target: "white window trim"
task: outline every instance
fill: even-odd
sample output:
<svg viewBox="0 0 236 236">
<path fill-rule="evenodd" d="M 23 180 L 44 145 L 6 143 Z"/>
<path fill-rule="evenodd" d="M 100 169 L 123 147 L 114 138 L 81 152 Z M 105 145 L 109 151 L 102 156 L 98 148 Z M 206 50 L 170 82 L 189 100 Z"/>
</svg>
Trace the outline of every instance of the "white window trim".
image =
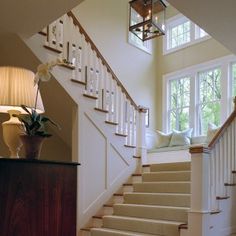
<svg viewBox="0 0 236 236">
<path fill-rule="evenodd" d="M 163 75 L 162 81 L 163 87 L 163 94 L 162 105 L 163 109 L 162 122 L 162 129 L 165 133 L 169 131 L 169 119 L 168 115 L 169 107 L 169 90 L 168 85 L 170 80 L 186 77 L 190 77 L 190 85 L 191 83 L 190 90 L 191 95 L 190 98 L 190 114 L 194 114 L 194 116 L 190 116 L 190 122 L 189 126 L 195 129 L 193 135 L 197 135 L 196 129 L 197 127 L 197 112 L 196 108 L 198 105 L 198 99 L 197 88 L 198 84 L 197 83 L 197 79 L 198 73 L 206 70 L 210 70 L 219 67 L 221 68 L 221 84 L 222 93 L 221 104 L 221 116 L 220 120 L 221 124 L 226 120 L 231 112 L 231 108 L 230 103 L 232 100 L 232 93 L 230 84 L 231 82 L 231 72 L 232 64 L 236 62 L 236 56 L 232 55 L 219 58 L 203 63 L 199 64 L 180 70 Z"/>
<path fill-rule="evenodd" d="M 163 38 L 163 55 L 167 55 L 169 54 L 183 49 L 205 41 L 211 38 L 211 36 L 209 35 L 207 35 L 201 38 L 195 39 L 195 24 L 186 17 L 181 14 L 178 14 L 173 17 L 169 18 L 166 22 L 166 33 Z M 169 40 L 168 29 L 170 27 L 172 27 L 179 24 L 182 22 L 186 21 L 186 19 L 190 21 L 191 26 L 190 27 L 190 42 L 186 43 L 171 49 L 166 49 L 168 48 L 167 45 Z"/>
</svg>

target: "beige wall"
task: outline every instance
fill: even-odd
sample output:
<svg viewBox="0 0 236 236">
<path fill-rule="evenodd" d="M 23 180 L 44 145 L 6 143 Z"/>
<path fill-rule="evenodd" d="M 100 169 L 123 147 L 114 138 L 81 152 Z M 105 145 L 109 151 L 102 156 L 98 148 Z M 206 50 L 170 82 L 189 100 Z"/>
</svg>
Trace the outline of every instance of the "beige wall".
<svg viewBox="0 0 236 236">
<path fill-rule="evenodd" d="M 45 159 L 60 160 L 72 160 L 71 151 L 71 143 L 72 127 L 71 123 L 72 117 L 72 110 L 75 105 L 71 98 L 59 84 L 52 78 L 50 82 L 42 84 L 41 88 L 41 92 L 44 104 L 46 115 L 56 122 L 61 126 L 61 130 L 53 129 L 51 130 L 53 135 L 52 137 L 46 140 L 43 146 L 41 158 Z M 0 50 L 1 54 L 0 61 L 0 66 L 10 65 L 22 67 L 34 71 L 36 70 L 37 66 L 40 62 L 36 57 L 25 44 L 17 35 L 13 34 L 5 34 L 0 36 Z M 2 128 L 1 123 L 9 119 L 7 114 L 0 113 L 0 156 L 8 157 L 9 153 L 8 149 L 5 145 L 2 138 Z M 23 156 L 23 152 L 21 152 L 21 156 Z"/>
<path fill-rule="evenodd" d="M 156 75 L 156 65 L 154 56 L 150 55 L 131 45 L 127 42 L 128 28 L 128 0 L 101 0 L 97 1 L 91 0 L 86 0 L 73 10 L 80 22 L 110 65 L 117 76 L 119 78 L 134 100 L 139 105 L 143 105 L 151 108 L 151 126 L 153 126 L 156 119 L 155 115 L 156 101 L 156 81 L 155 83 Z"/>
<path fill-rule="evenodd" d="M 162 75 L 179 70 L 194 65 L 198 64 L 224 56 L 231 54 L 228 50 L 215 40 L 212 38 L 202 42 L 167 55 L 163 55 L 163 48 L 162 43 L 163 37 L 158 39 L 157 46 L 157 67 L 156 65 L 157 73 L 157 114 L 162 114 Z M 171 17 L 179 13 L 177 10 L 170 6 L 169 6 L 167 10 L 167 17 Z M 159 115 L 157 115 L 157 122 L 156 124 L 158 129 L 162 129 L 162 117 Z"/>
</svg>

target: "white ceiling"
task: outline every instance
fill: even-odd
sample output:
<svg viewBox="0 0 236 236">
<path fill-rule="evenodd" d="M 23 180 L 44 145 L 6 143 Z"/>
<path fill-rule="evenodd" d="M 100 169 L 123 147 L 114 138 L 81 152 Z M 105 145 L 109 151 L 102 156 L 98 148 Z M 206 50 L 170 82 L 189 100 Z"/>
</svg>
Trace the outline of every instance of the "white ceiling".
<svg viewBox="0 0 236 236">
<path fill-rule="evenodd" d="M 44 26 L 58 18 L 66 12 L 70 10 L 84 0 L 0 0 L 0 33 L 16 33 L 25 36 L 30 36 L 43 28 Z"/>
<path fill-rule="evenodd" d="M 227 48 L 233 53 L 236 54 L 236 32 L 235 28 L 236 24 L 236 0 L 226 0 L 228 1 L 217 0 L 168 0 L 169 3 L 195 23 L 199 25 L 202 28 L 214 38 Z"/>
</svg>

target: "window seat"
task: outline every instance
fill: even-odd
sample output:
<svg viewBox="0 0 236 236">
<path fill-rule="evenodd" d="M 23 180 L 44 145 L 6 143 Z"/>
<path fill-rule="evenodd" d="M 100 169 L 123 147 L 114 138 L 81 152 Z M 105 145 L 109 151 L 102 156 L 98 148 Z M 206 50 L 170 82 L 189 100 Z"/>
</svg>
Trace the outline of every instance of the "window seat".
<svg viewBox="0 0 236 236">
<path fill-rule="evenodd" d="M 156 137 L 157 139 L 155 132 L 151 131 L 148 131 L 146 138 L 147 150 L 147 160 L 145 164 L 164 163 L 177 162 L 181 162 L 190 161 L 191 156 L 190 156 L 189 152 L 189 148 L 195 146 L 202 146 L 207 145 L 206 140 L 206 136 L 200 136 L 192 137 L 191 140 L 191 144 L 189 145 L 177 146 L 171 146 L 166 147 L 158 148 L 155 146 L 156 142 Z"/>
</svg>

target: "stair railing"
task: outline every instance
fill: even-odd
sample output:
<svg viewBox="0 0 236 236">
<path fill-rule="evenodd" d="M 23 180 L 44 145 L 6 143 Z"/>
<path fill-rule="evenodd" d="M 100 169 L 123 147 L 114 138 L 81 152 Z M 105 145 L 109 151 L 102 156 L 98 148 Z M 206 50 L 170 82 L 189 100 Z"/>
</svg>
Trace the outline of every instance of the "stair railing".
<svg viewBox="0 0 236 236">
<path fill-rule="evenodd" d="M 45 35 L 46 38 L 44 47 L 59 53 L 59 58 L 65 62 L 65 66 L 72 70 L 72 76 L 71 80 L 76 83 L 85 85 L 84 96 L 92 98 L 96 100 L 96 110 L 106 113 L 106 123 L 116 125 L 116 134 L 122 136 L 126 137 L 126 142 L 125 146 L 133 148 L 137 147 L 135 156 L 145 156 L 145 136 L 145 115 L 146 109 L 137 105 L 126 90 L 96 46 L 88 35 L 72 12 L 69 12 L 46 27 L 40 33 Z"/>
<path fill-rule="evenodd" d="M 234 102 L 234 110 L 227 120 L 216 134 L 207 147 L 199 146 L 190 148 L 192 173 L 191 174 L 191 203 L 189 227 L 190 233 L 191 236 L 208 236 L 213 235 L 210 229 L 214 227 L 209 225 L 209 219 L 210 215 L 219 213 L 221 212 L 220 205 L 220 200 L 225 200 L 229 198 L 229 186 L 236 186 L 234 174 L 236 173 L 236 136 L 235 138 L 236 130 L 236 96 Z M 200 231 L 195 231 L 197 227 Z M 199 226 L 195 225 L 199 223 Z"/>
</svg>

